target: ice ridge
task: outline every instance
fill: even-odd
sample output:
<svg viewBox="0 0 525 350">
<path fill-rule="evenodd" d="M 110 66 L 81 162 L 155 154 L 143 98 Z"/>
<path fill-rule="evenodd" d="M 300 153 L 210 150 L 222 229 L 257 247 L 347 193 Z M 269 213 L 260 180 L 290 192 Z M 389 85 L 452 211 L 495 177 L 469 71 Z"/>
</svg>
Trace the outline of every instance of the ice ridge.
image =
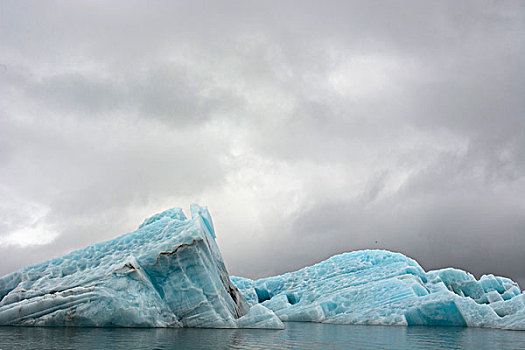
<svg viewBox="0 0 525 350">
<path fill-rule="evenodd" d="M 192 218 L 188 220 L 180 208 L 170 209 L 146 219 L 137 230 L 110 241 L 95 244 L 34 266 L 24 268 L 0 279 L 0 325 L 41 326 L 146 327 L 277 328 L 285 328 L 273 312 L 261 305 L 250 306 L 235 286 L 231 283 L 217 244 L 211 216 L 206 208 L 193 204 L 191 208 Z"/>
<path fill-rule="evenodd" d="M 239 277 L 230 278 L 251 305 L 260 304 L 272 310 L 284 321 L 300 321 L 345 324 L 456 326 L 487 327 L 514 330 L 525 330 L 525 297 L 517 284 L 508 278 L 486 275 L 477 280 L 469 273 L 458 269 L 450 268 L 427 272 L 414 260 L 402 254 L 383 250 L 361 250 L 334 256 L 318 264 L 278 276 L 255 280 Z"/>
</svg>

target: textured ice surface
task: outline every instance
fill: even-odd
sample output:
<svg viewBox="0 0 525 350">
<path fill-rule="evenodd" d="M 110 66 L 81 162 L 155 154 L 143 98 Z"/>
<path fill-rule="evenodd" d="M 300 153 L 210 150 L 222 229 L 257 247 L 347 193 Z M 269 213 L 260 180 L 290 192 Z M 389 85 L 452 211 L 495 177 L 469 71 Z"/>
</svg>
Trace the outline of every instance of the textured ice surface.
<svg viewBox="0 0 525 350">
<path fill-rule="evenodd" d="M 318 264 L 278 276 L 254 280 L 232 276 L 232 281 L 240 290 L 250 304 L 261 304 L 272 310 L 284 321 L 306 321 L 345 324 L 411 325 L 467 326 L 525 330 L 525 295 L 521 293 L 517 284 L 508 278 L 486 275 L 477 280 L 467 272 L 451 268 L 425 272 L 416 261 L 401 254 L 380 250 L 363 250 L 334 256 Z"/>
<path fill-rule="evenodd" d="M 192 219 L 187 219 L 180 208 L 171 209 L 146 219 L 139 229 L 110 241 L 96 244 L 49 261 L 22 269 L 0 279 L 0 325 L 69 326 L 183 327 L 254 328 L 283 328 L 282 321 L 305 321 L 350 324 L 473 326 L 525 330 L 525 297 L 516 283 L 507 278 L 486 275 L 477 280 L 469 273 L 452 268 L 425 272 L 416 261 L 398 253 L 379 250 L 366 250 L 338 255 L 320 263 L 294 272 L 255 281 L 238 277 L 229 278 L 216 242 L 212 220 L 206 208 L 191 205 Z"/>
<path fill-rule="evenodd" d="M 251 307 L 231 283 L 215 240 L 215 232 L 207 208 L 191 205 L 192 220 L 187 219 L 180 208 L 171 209 L 145 220 L 138 230 L 121 236 L 111 241 L 96 244 L 49 261 L 22 269 L 0 279 L 0 325 L 55 326 L 97 326 L 156 327 L 283 328 L 283 324 L 273 312 L 261 305 Z"/>
</svg>

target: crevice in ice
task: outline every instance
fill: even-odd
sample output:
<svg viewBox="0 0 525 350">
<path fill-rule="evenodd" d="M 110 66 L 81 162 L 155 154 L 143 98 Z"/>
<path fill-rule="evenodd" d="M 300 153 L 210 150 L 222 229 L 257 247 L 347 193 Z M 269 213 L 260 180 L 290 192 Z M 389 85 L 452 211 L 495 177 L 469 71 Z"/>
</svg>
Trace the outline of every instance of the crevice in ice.
<svg viewBox="0 0 525 350">
<path fill-rule="evenodd" d="M 287 299 L 289 303 L 293 305 L 297 303 L 298 301 L 298 299 L 295 294 L 291 293 L 287 293 L 289 294 L 286 294 Z"/>
<path fill-rule="evenodd" d="M 236 318 L 239 318 L 243 316 L 247 313 L 247 311 L 241 304 L 242 300 L 240 299 L 243 298 L 241 293 L 238 288 L 234 286 L 231 282 L 228 277 L 224 278 L 224 277 L 221 273 L 220 278 L 221 276 L 221 281 L 224 287 L 232 299 L 234 303 L 235 307 L 235 314 Z"/>
<path fill-rule="evenodd" d="M 238 303 L 238 299 L 234 289 L 230 286 L 228 286 L 227 290 L 232 299 L 237 306 Z M 238 314 L 237 316 L 239 316 Z"/>
<path fill-rule="evenodd" d="M 177 247 L 176 249 L 170 252 L 160 252 L 156 260 L 152 265 L 158 264 L 160 260 L 163 257 L 161 256 L 174 255 L 176 254 L 181 250 L 188 247 L 194 246 L 199 242 L 203 240 L 201 239 L 195 239 L 190 243 L 185 243 L 178 246 Z"/>
<path fill-rule="evenodd" d="M 271 298 L 271 297 L 268 291 L 264 289 L 255 288 L 255 291 L 257 295 L 258 301 L 258 303 L 261 303 L 267 300 L 270 300 Z"/>
</svg>

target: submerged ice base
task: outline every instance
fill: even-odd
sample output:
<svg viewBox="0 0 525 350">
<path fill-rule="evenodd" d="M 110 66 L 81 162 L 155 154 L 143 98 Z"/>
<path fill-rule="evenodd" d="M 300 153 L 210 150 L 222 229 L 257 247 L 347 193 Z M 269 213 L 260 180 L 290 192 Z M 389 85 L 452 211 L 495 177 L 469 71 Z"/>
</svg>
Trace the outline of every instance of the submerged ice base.
<svg viewBox="0 0 525 350">
<path fill-rule="evenodd" d="M 485 327 L 518 330 L 525 330 L 525 295 L 521 293 L 517 284 L 508 278 L 485 275 L 478 282 L 470 273 L 452 268 L 425 272 L 416 261 L 401 254 L 382 250 L 361 250 L 334 256 L 318 264 L 278 276 L 260 279 L 255 281 L 240 277 L 231 278 L 250 304 L 261 304 L 272 310 L 284 321 L 302 321 L 344 324 L 402 325 L 457 326 Z"/>
<path fill-rule="evenodd" d="M 0 279 L 0 325 L 38 326 L 153 327 L 271 328 L 284 329 L 283 324 L 273 312 L 261 305 L 250 306 L 235 286 L 231 283 L 215 239 L 213 224 L 207 208 L 191 205 L 192 220 L 187 219 L 180 208 L 171 209 L 145 220 L 138 230 L 121 236 L 111 241 L 96 244 L 49 261 L 22 269 Z"/>
</svg>

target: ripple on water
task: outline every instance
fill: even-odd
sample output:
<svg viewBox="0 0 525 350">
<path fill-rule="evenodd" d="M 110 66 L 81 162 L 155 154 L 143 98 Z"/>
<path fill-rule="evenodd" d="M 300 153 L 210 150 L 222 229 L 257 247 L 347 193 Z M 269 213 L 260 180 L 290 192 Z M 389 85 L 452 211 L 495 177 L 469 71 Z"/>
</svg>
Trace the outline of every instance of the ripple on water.
<svg viewBox="0 0 525 350">
<path fill-rule="evenodd" d="M 525 349 L 525 332 L 470 328 L 444 327 L 404 327 L 340 325 L 290 322 L 285 330 L 235 329 L 158 329 L 106 328 L 50 328 L 28 327 L 0 327 L 0 349 L 110 349 L 114 350 L 125 349 L 277 349 L 303 349 L 308 350 L 331 349 L 460 349 Z"/>
</svg>

